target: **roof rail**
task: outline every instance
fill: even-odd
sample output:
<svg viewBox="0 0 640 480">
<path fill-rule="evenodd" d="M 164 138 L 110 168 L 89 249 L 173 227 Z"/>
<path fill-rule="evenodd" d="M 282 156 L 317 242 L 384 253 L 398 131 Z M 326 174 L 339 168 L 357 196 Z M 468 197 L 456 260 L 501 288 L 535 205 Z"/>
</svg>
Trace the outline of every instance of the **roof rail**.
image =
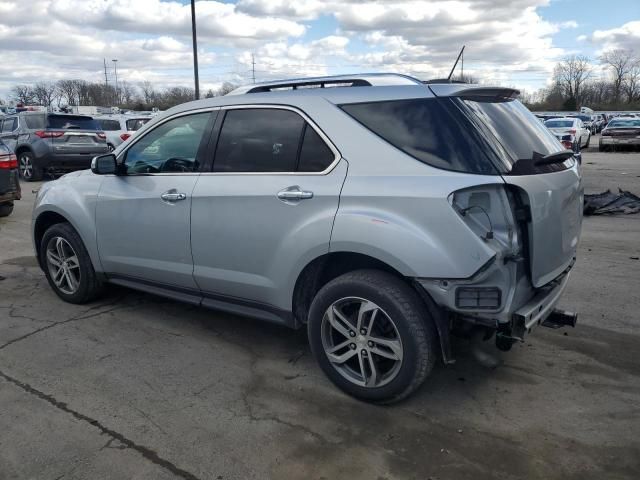
<svg viewBox="0 0 640 480">
<path fill-rule="evenodd" d="M 390 86 L 413 85 L 421 85 L 422 81 L 406 75 L 390 73 L 370 73 L 368 74 L 343 75 L 307 78 L 292 79 L 269 82 L 243 86 L 232 91 L 227 95 L 237 95 L 251 93 L 259 93 L 276 91 L 281 90 L 293 90 L 311 88 L 349 87 L 372 86 Z"/>
</svg>

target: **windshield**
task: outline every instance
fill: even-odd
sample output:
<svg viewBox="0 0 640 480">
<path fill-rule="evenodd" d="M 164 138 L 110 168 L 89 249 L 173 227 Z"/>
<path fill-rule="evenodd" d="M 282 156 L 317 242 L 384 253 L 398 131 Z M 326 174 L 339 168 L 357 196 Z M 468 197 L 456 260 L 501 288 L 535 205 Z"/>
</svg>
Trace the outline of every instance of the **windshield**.
<svg viewBox="0 0 640 480">
<path fill-rule="evenodd" d="M 607 128 L 634 127 L 640 127 L 640 119 L 636 120 L 631 119 L 627 120 L 613 120 L 609 123 Z"/>
<path fill-rule="evenodd" d="M 549 128 L 565 128 L 572 127 L 573 125 L 573 121 L 569 120 L 565 120 L 561 121 L 551 120 L 553 121 L 549 121 L 545 122 L 545 125 Z"/>
<path fill-rule="evenodd" d="M 91 117 L 74 115 L 48 115 L 48 121 L 47 128 L 52 129 L 71 129 L 94 130 L 100 130 L 99 126 L 95 120 Z"/>
</svg>

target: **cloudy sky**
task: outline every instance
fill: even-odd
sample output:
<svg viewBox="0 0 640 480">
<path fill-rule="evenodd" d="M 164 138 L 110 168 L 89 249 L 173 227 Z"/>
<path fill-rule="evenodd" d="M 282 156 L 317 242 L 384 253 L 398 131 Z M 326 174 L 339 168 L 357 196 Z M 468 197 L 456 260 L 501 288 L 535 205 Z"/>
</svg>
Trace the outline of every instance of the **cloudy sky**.
<svg viewBox="0 0 640 480">
<path fill-rule="evenodd" d="M 576 52 L 595 59 L 603 50 L 624 47 L 640 51 L 640 0 L 314 0 L 201 0 L 196 2 L 201 89 L 215 88 L 223 82 L 251 83 L 254 68 L 257 81 L 286 77 L 376 71 L 398 71 L 425 79 L 446 76 L 462 44 L 466 45 L 464 69 L 485 81 L 534 90 L 544 86 L 557 59 Z M 192 85 L 192 68 L 189 0 L 0 0 L 0 97 L 6 97 L 12 84 L 64 78 L 80 78 L 92 81 L 104 81 L 103 58 L 107 61 L 109 81 L 114 82 L 112 58 L 118 60 L 118 77 L 133 83 L 149 80 L 159 86 Z"/>
</svg>

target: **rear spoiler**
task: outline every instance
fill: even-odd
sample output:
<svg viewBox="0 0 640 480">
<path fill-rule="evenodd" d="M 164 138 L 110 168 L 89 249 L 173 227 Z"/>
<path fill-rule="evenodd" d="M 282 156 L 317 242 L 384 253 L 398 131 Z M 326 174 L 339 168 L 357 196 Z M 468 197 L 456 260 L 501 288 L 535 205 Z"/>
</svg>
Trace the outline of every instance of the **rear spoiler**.
<svg viewBox="0 0 640 480">
<path fill-rule="evenodd" d="M 446 84 L 432 84 L 428 86 L 434 94 L 439 97 L 446 97 L 475 98 L 487 101 L 494 100 L 496 101 L 514 99 L 518 97 L 521 92 L 517 89 L 502 87 L 484 87 L 476 85 Z"/>
</svg>

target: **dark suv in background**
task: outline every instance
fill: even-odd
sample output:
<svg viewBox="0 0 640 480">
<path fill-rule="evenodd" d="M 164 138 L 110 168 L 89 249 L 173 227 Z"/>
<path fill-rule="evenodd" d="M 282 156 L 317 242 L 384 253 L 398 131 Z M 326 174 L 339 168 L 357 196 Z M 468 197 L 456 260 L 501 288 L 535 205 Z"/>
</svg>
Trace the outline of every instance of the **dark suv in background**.
<svg viewBox="0 0 640 480">
<path fill-rule="evenodd" d="M 20 175 L 25 181 L 36 181 L 41 179 L 44 173 L 58 173 L 89 168 L 91 160 L 94 156 L 108 152 L 105 133 L 101 131 L 97 122 L 90 116 L 36 112 L 22 112 L 3 118 L 0 132 L 0 138 L 17 156 Z"/>
<path fill-rule="evenodd" d="M 14 205 L 14 200 L 19 200 L 21 196 L 20 184 L 18 178 L 18 165 L 16 157 L 10 149 L 0 140 L 0 217 L 8 216 L 12 213 Z"/>
</svg>

